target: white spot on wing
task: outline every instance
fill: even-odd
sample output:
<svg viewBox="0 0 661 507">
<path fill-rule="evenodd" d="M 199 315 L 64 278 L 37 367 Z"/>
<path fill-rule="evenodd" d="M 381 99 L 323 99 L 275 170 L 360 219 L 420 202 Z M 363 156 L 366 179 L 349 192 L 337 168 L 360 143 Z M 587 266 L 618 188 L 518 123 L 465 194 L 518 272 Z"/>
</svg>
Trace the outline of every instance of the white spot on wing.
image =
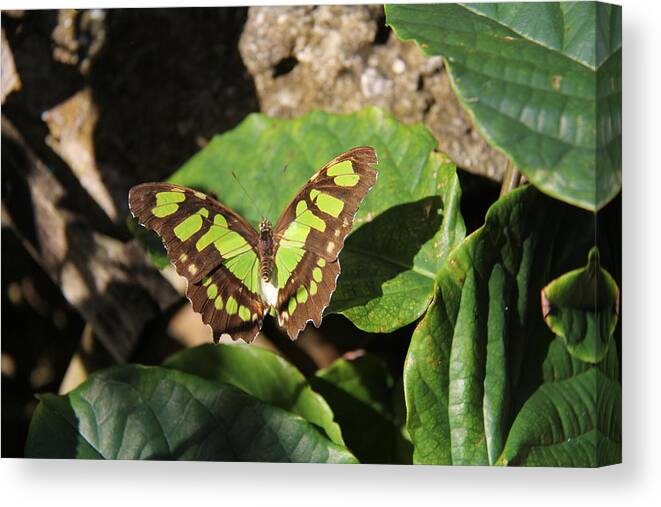
<svg viewBox="0 0 661 507">
<path fill-rule="evenodd" d="M 328 254 L 332 253 L 335 247 L 335 243 L 333 242 L 329 242 L 326 247 L 326 250 Z"/>
<path fill-rule="evenodd" d="M 278 292 L 278 288 L 270 281 L 265 281 L 260 278 L 261 294 L 263 300 L 269 305 L 275 307 L 277 302 Z"/>
</svg>

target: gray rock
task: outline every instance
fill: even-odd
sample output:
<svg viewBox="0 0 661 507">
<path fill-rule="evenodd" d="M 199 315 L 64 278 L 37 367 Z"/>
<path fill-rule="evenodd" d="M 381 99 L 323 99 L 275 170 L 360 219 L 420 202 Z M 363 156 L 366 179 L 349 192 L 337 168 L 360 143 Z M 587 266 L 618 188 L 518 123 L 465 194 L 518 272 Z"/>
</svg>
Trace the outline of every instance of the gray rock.
<svg viewBox="0 0 661 507">
<path fill-rule="evenodd" d="M 1 82 L 0 93 L 2 105 L 4 103 L 6 97 L 13 91 L 21 89 L 21 80 L 16 68 L 13 55 L 5 34 L 5 30 L 2 28 L 1 35 Z"/>
<path fill-rule="evenodd" d="M 336 113 L 349 113 L 373 104 L 391 112 L 400 120 L 407 123 L 424 122 L 439 142 L 439 149 L 448 153 L 460 167 L 498 179 L 505 164 L 505 158 L 486 144 L 457 100 L 440 57 L 426 58 L 414 43 L 402 43 L 385 26 L 382 6 L 326 6 L 251 7 L 240 41 L 239 48 L 243 61 L 254 80 L 262 111 L 271 116 L 282 117 L 298 116 L 316 108 Z"/>
</svg>

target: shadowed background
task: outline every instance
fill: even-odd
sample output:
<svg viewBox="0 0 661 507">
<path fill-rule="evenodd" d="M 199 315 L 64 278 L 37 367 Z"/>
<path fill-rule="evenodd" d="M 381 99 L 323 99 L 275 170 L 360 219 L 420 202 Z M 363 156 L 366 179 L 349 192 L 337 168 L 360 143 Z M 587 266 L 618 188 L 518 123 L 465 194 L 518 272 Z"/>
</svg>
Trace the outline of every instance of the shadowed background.
<svg viewBox="0 0 661 507">
<path fill-rule="evenodd" d="M 150 263 L 126 227 L 128 189 L 135 183 L 165 179 L 216 135 L 233 128 L 249 113 L 260 110 L 272 116 L 295 117 L 314 109 L 348 113 L 372 104 L 388 110 L 405 123 L 424 122 L 448 154 L 466 171 L 460 172 L 464 194 L 462 209 L 469 231 L 480 225 L 486 206 L 497 196 L 497 186 L 475 172 L 497 179 L 505 162 L 478 135 L 452 93 L 441 58 L 424 58 L 412 43 L 401 43 L 386 26 L 381 6 L 303 7 L 10 11 L 2 12 L 2 456 L 22 456 L 28 425 L 39 392 L 68 392 L 96 369 L 120 362 L 158 363 L 175 350 L 210 341 L 210 331 L 179 295 L 181 280 L 164 278 Z M 384 358 L 393 372 L 400 372 L 413 325 L 379 337 L 360 331 L 340 315 L 327 316 L 320 331 L 310 327 L 292 344 L 269 318 L 256 344 L 282 353 L 307 376 L 345 353 L 364 348 Z"/>
</svg>

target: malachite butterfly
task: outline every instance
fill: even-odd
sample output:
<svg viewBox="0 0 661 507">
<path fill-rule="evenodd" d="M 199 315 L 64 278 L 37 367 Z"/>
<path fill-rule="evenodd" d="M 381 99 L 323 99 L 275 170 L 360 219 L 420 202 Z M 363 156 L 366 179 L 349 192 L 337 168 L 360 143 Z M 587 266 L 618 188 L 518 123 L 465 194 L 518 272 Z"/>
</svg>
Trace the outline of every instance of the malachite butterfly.
<svg viewBox="0 0 661 507">
<path fill-rule="evenodd" d="M 377 163 L 376 151 L 370 147 L 357 147 L 340 154 L 321 168 L 301 189 L 285 209 L 274 227 L 266 220 L 261 221 L 258 232 L 243 218 L 210 196 L 193 189 L 166 183 L 147 183 L 134 186 L 129 193 L 129 208 L 141 225 L 156 232 L 161 238 L 178 273 L 188 279 L 187 295 L 195 310 L 212 329 L 215 343 L 225 334 L 251 342 L 262 327 L 264 317 L 272 307 L 281 325 L 293 341 L 310 320 L 319 328 L 324 310 L 328 305 L 340 271 L 339 255 L 346 237 L 351 231 L 354 217 L 359 205 L 376 181 L 377 171 L 371 166 Z"/>
</svg>

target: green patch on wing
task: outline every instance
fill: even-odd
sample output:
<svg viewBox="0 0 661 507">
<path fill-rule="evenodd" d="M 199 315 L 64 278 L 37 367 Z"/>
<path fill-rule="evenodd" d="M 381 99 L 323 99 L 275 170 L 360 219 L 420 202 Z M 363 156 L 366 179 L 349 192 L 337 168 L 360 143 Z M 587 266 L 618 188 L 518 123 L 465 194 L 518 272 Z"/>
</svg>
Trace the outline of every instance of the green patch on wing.
<svg viewBox="0 0 661 507">
<path fill-rule="evenodd" d="M 213 224 L 209 225 L 209 230 L 198 239 L 195 246 L 196 250 L 199 252 L 203 251 L 206 247 L 213 243 L 221 254 L 223 250 L 229 250 L 227 243 L 230 238 L 226 238 L 224 237 L 230 233 L 226 219 L 220 214 L 216 214 L 213 220 Z"/>
<path fill-rule="evenodd" d="M 278 249 L 275 256 L 275 266 L 276 280 L 278 288 L 282 288 L 284 287 L 297 266 L 303 257 L 305 252 L 302 247 L 282 245 Z"/>
<path fill-rule="evenodd" d="M 231 272 L 252 292 L 256 294 L 260 293 L 259 263 L 256 253 L 251 249 L 232 258 L 224 262 L 225 267 Z"/>
<path fill-rule="evenodd" d="M 185 200 L 185 193 L 178 191 L 167 191 L 165 192 L 160 192 L 156 194 L 156 205 L 152 210 L 152 212 L 156 217 L 161 218 L 168 216 L 176 212 L 179 208 L 178 202 L 179 204 Z"/>
<path fill-rule="evenodd" d="M 318 192 L 312 191 L 310 193 L 313 201 L 319 209 L 323 212 L 336 218 L 340 215 L 344 207 L 344 202 L 341 200 L 335 197 L 325 193 L 317 191 Z"/>
<path fill-rule="evenodd" d="M 179 224 L 174 227 L 173 231 L 175 235 L 180 241 L 185 242 L 202 229 L 203 223 L 203 217 L 208 217 L 209 211 L 205 208 L 201 208 L 195 213 L 183 219 Z"/>
</svg>

